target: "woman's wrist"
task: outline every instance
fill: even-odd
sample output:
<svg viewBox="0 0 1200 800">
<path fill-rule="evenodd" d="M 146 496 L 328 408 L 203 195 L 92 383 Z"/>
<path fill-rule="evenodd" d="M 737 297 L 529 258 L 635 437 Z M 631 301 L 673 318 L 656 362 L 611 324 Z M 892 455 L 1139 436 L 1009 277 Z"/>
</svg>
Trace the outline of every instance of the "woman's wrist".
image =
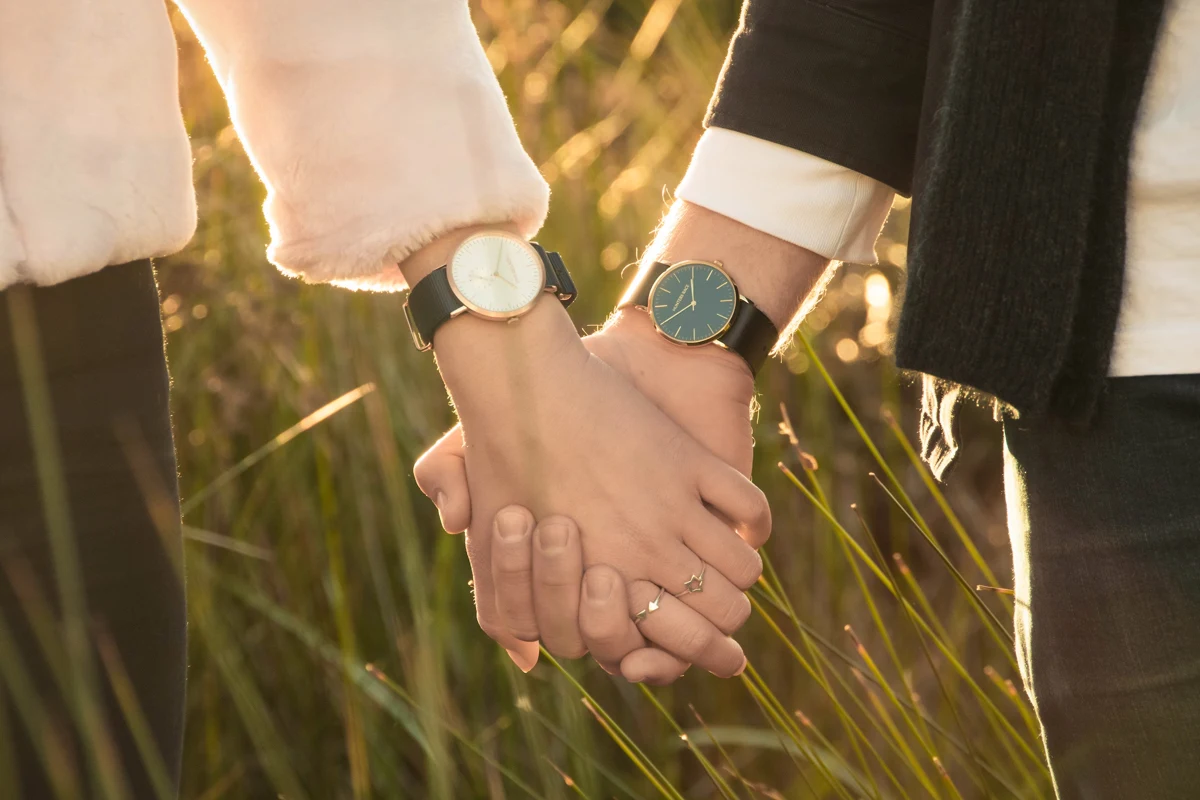
<svg viewBox="0 0 1200 800">
<path fill-rule="evenodd" d="M 577 332 L 560 302 L 549 292 L 522 316 L 505 321 L 484 319 L 468 312 L 458 315 L 442 324 L 434 334 L 432 344 L 443 379 L 457 406 L 471 408 L 476 397 L 491 397 L 494 405 L 504 399 L 514 376 L 529 377 L 535 369 L 553 369 L 564 360 L 586 357 Z M 461 227 L 445 233 L 404 260 L 399 266 L 410 287 L 449 262 L 458 246 L 471 235 L 486 231 L 518 232 L 516 222 Z"/>
<path fill-rule="evenodd" d="M 502 231 L 516 234 L 520 233 L 517 223 L 509 221 L 490 224 L 480 224 L 460 227 L 443 233 L 429 243 L 411 254 L 398 265 L 410 289 L 418 282 L 437 269 L 446 265 L 461 242 L 473 234 L 485 231 Z"/>
<path fill-rule="evenodd" d="M 527 394 L 539 384 L 575 367 L 587 358 L 587 353 L 566 310 L 553 294 L 547 293 L 526 314 L 508 321 L 487 320 L 467 313 L 451 320 L 439 328 L 434 338 L 434 350 L 442 377 L 464 422 L 478 408 L 497 408 L 518 405 L 528 401 Z"/>
</svg>

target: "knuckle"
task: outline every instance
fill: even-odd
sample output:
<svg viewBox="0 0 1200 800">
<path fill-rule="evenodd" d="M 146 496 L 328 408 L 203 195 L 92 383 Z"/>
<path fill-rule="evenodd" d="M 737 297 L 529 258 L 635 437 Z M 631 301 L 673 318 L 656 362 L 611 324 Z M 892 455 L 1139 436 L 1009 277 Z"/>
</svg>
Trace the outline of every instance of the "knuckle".
<svg viewBox="0 0 1200 800">
<path fill-rule="evenodd" d="M 751 512 L 754 520 L 764 525 L 769 532 L 772 514 L 769 502 L 764 492 L 758 486 L 753 486 L 754 497 L 751 503 Z"/>
<path fill-rule="evenodd" d="M 532 570 L 528 560 L 506 554 L 494 559 L 493 568 L 499 577 L 507 584 L 532 584 Z"/>
<path fill-rule="evenodd" d="M 509 634 L 515 639 L 526 642 L 538 642 L 540 634 L 536 628 L 524 624 L 519 624 L 509 628 Z"/>
<path fill-rule="evenodd" d="M 536 584 L 539 589 L 551 591 L 555 594 L 569 594 L 573 592 L 577 593 L 580 587 L 581 579 L 578 573 L 571 574 L 561 571 L 550 571 L 539 573 L 536 578 Z"/>
<path fill-rule="evenodd" d="M 505 603 L 502 597 L 498 603 L 502 621 L 494 626 L 499 635 L 488 634 L 494 639 L 512 638 L 528 642 L 539 640 L 539 632 L 535 621 L 531 617 L 530 612 L 521 604 Z"/>
<path fill-rule="evenodd" d="M 681 653 L 686 656 L 688 661 L 694 661 L 696 656 L 705 652 L 710 648 L 713 642 L 713 635 L 706 626 L 691 626 L 680 631 L 678 635 L 678 646 Z"/>
<path fill-rule="evenodd" d="M 741 628 L 749 618 L 752 610 L 751 604 L 744 594 L 739 593 L 736 597 L 726 604 L 720 616 L 720 627 L 725 633 L 730 634 Z"/>
<path fill-rule="evenodd" d="M 553 655 L 560 658 L 571 659 L 577 659 L 582 657 L 587 654 L 588 650 L 581 641 L 575 640 L 559 641 L 548 641 L 544 642 L 545 647 Z"/>
<path fill-rule="evenodd" d="M 585 614 L 580 617 L 579 624 L 582 635 L 587 640 L 599 645 L 607 645 L 615 643 L 621 640 L 626 628 L 626 620 L 618 613 L 606 613 L 604 614 Z"/>
<path fill-rule="evenodd" d="M 436 468 L 432 462 L 432 457 L 430 453 L 426 453 L 414 464 L 413 471 L 414 479 L 419 489 L 428 496 L 431 484 L 437 473 Z"/>
<path fill-rule="evenodd" d="M 740 589 L 747 590 L 754 586 L 761 576 L 763 571 L 763 563 L 761 555 L 757 551 L 750 549 L 732 582 Z"/>
<path fill-rule="evenodd" d="M 680 429 L 676 429 L 669 433 L 665 439 L 662 446 L 662 452 L 666 458 L 673 462 L 683 458 L 688 452 L 689 438 L 685 432 Z"/>
<path fill-rule="evenodd" d="M 576 523 L 571 517 L 559 514 L 555 514 L 542 518 L 538 523 L 537 527 L 543 529 L 554 526 L 563 526 L 572 529 L 576 528 Z"/>
<path fill-rule="evenodd" d="M 482 631 L 490 638 L 498 642 L 500 642 L 507 637 L 508 632 L 506 627 L 502 625 L 497 621 L 485 617 L 481 614 L 477 614 L 477 621 Z"/>
</svg>

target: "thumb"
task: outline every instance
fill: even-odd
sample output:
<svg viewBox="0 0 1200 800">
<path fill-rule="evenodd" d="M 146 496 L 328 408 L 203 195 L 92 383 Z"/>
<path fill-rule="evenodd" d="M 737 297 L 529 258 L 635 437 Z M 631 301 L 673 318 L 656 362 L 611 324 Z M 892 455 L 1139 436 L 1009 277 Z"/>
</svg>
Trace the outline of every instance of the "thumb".
<svg viewBox="0 0 1200 800">
<path fill-rule="evenodd" d="M 443 528 L 450 533 L 460 533 L 466 530 L 471 520 L 471 505 L 466 473 L 461 428 L 457 425 L 451 429 L 416 461 L 413 472 L 418 488 L 437 505 Z"/>
</svg>

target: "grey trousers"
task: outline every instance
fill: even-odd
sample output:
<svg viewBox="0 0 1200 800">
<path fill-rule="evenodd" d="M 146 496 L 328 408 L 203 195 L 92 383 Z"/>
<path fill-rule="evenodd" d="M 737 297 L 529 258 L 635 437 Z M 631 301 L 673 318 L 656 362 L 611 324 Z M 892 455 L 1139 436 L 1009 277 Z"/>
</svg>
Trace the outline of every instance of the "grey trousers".
<svg viewBox="0 0 1200 800">
<path fill-rule="evenodd" d="M 1200 798 L 1200 375 L 1178 375 L 1112 379 L 1097 424 L 1084 432 L 1049 422 L 1033 424 L 1010 421 L 1005 424 L 1005 489 L 1014 560 L 1018 662 L 1041 723 L 1058 796 L 1064 800 Z"/>
</svg>

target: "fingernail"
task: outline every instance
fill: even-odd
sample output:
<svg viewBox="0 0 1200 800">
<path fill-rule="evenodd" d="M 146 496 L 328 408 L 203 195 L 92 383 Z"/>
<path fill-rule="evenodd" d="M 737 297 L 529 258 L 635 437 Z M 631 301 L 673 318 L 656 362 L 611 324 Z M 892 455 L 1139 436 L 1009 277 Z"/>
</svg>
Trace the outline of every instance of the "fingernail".
<svg viewBox="0 0 1200 800">
<path fill-rule="evenodd" d="M 748 665 L 748 659 L 744 657 L 742 666 L 734 673 L 734 677 L 740 676 L 746 669 Z"/>
<path fill-rule="evenodd" d="M 527 516 L 517 511 L 504 511 L 499 514 L 496 520 L 496 526 L 499 537 L 507 541 L 516 541 L 528 535 L 530 527 L 530 521 Z"/>
<path fill-rule="evenodd" d="M 543 553 L 552 554 L 562 550 L 567 544 L 569 536 L 569 530 L 565 524 L 553 523 L 539 529 L 537 535 L 539 547 Z"/>
<path fill-rule="evenodd" d="M 436 492 L 433 500 L 439 511 L 444 510 L 445 506 L 446 496 L 445 492 L 440 490 Z"/>
<path fill-rule="evenodd" d="M 537 660 L 536 654 L 531 660 L 522 654 L 515 651 L 506 649 L 506 653 L 514 663 L 523 673 L 529 673 L 536 664 Z"/>
<path fill-rule="evenodd" d="M 585 575 L 585 591 L 588 600 L 598 602 L 606 600 L 611 594 L 613 586 L 613 580 L 611 575 L 603 572 L 590 572 Z"/>
</svg>

